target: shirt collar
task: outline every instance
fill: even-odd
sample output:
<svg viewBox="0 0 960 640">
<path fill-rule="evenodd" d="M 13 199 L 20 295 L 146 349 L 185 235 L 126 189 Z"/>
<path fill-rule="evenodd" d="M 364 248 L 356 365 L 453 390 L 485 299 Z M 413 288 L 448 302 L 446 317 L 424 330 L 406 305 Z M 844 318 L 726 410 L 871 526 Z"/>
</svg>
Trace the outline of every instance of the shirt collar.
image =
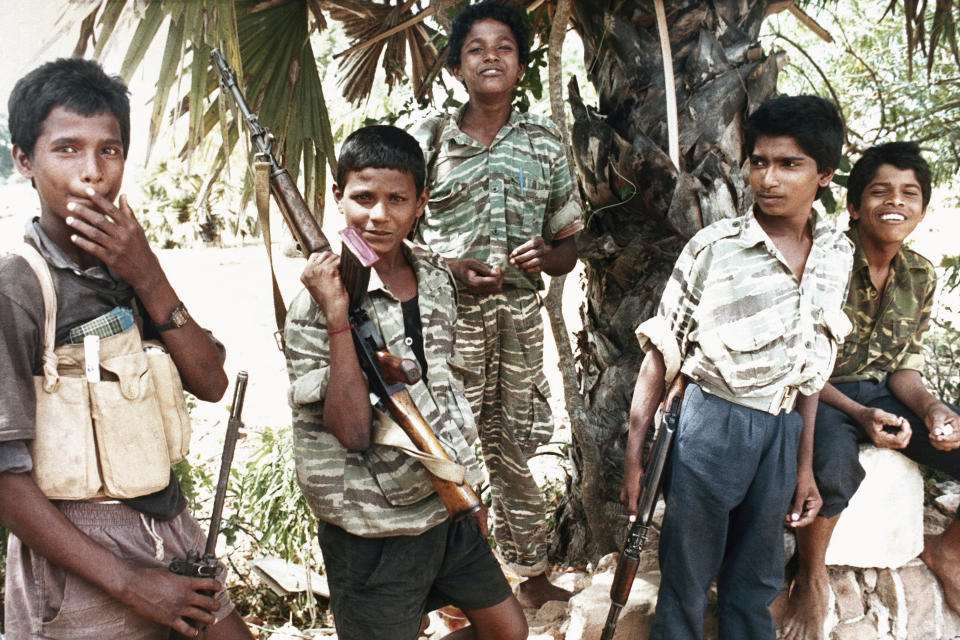
<svg viewBox="0 0 960 640">
<path fill-rule="evenodd" d="M 772 248 L 772 242 L 757 220 L 754 214 L 755 208 L 749 214 L 743 217 L 744 221 L 740 231 L 739 238 L 742 245 L 747 247 L 762 243 L 767 244 Z M 837 230 L 833 223 L 823 214 L 819 212 L 816 208 L 812 208 L 808 223 L 811 227 L 811 231 L 814 245 L 830 242 L 832 235 L 836 234 Z"/>
<path fill-rule="evenodd" d="M 868 261 L 860 239 L 858 225 L 851 225 L 846 233 L 854 248 L 853 273 L 862 273 L 866 283 L 872 284 L 870 277 Z M 911 278 L 909 272 L 909 266 L 902 245 L 891 261 L 890 272 L 894 276 L 899 286 L 909 289 L 911 285 Z"/>
<path fill-rule="evenodd" d="M 522 122 L 524 116 L 512 107 L 507 121 L 500 129 L 488 148 L 461 131 L 459 125 L 469 103 L 465 103 L 454 112 L 451 117 L 447 118 L 444 129 L 441 134 L 446 141 L 449 148 L 449 156 L 461 155 L 471 156 L 495 146 Z"/>
<path fill-rule="evenodd" d="M 434 290 L 437 283 L 427 276 L 431 267 L 426 259 L 417 254 L 409 240 L 405 240 L 401 246 L 401 252 L 413 269 L 417 282 L 418 294 Z M 367 293 L 378 292 L 392 298 L 396 298 L 383 282 L 375 269 L 371 267 L 369 282 L 367 288 Z"/>
</svg>

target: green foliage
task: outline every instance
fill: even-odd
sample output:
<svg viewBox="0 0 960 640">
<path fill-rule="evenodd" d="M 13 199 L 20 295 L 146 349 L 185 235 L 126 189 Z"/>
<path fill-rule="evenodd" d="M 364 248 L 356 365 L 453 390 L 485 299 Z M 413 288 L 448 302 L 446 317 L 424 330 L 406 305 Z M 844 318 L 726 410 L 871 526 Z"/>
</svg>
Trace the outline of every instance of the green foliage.
<svg viewBox="0 0 960 640">
<path fill-rule="evenodd" d="M 761 41 L 767 49 L 784 49 L 789 59 L 778 78 L 778 92 L 791 94 L 814 93 L 832 98 L 841 106 L 847 128 L 847 153 L 854 158 L 876 143 L 893 140 L 916 140 L 922 145 L 934 170 L 935 184 L 948 186 L 960 167 L 960 102 L 956 98 L 960 82 L 953 56 L 936 56 L 927 75 L 913 74 L 910 65 L 925 66 L 924 51 L 914 49 L 911 57 L 900 3 L 888 12 L 884 11 L 886 3 L 852 0 L 842 3 L 824 3 L 818 7 L 807 7 L 812 16 L 833 38 L 833 43 L 826 43 L 786 12 L 773 15 L 764 25 Z"/>
<path fill-rule="evenodd" d="M 957 404 L 960 399 L 960 353 L 960 332 L 952 321 L 944 319 L 934 319 L 924 339 L 925 368 L 923 375 L 928 384 L 933 387 L 934 393 L 943 401 Z M 950 312 L 950 308 L 945 308 L 945 312 Z"/>
<path fill-rule="evenodd" d="M 185 164 L 175 160 L 159 162 L 142 185 L 143 201 L 139 203 L 138 217 L 151 244 L 164 248 L 191 246 L 200 240 L 211 243 L 225 226 L 225 218 L 232 217 L 229 208 L 239 200 L 239 193 L 232 185 L 224 181 L 208 182 L 207 176 L 192 172 Z M 200 195 L 207 193 L 205 198 Z"/>
<path fill-rule="evenodd" d="M 941 261 L 940 266 L 944 271 L 944 291 L 954 291 L 960 283 L 960 256 L 944 256 Z"/>
<path fill-rule="evenodd" d="M 234 515 L 225 521 L 222 530 L 231 546 L 238 532 L 243 531 L 253 536 L 260 548 L 290 561 L 303 562 L 309 566 L 309 558 L 304 558 L 304 550 L 309 549 L 316 530 L 315 520 L 296 481 L 291 437 L 289 431 L 277 431 L 266 426 L 260 433 L 261 444 L 240 469 L 234 469 L 230 487 L 233 497 Z"/>
<path fill-rule="evenodd" d="M 190 458 L 186 458 L 176 464 L 172 468 L 179 482 L 181 490 L 188 503 L 188 509 L 194 513 L 198 511 L 202 498 L 208 497 L 215 492 L 215 484 L 213 474 L 204 466 L 191 463 Z"/>
</svg>

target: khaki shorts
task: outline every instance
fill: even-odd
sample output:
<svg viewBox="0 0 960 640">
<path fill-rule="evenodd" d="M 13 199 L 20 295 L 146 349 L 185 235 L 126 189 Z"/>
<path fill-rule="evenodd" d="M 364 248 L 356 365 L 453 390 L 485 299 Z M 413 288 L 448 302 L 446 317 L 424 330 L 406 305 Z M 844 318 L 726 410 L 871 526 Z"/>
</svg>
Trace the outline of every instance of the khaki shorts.
<svg viewBox="0 0 960 640">
<path fill-rule="evenodd" d="M 171 632 L 169 628 L 142 618 L 105 592 L 34 553 L 12 534 L 9 539 L 6 573 L 5 640 L 121 638 L 125 640 L 166 640 Z M 118 556 L 136 566 L 166 568 L 174 557 L 184 557 L 189 550 L 203 550 L 206 535 L 187 510 L 168 521 L 152 520 L 122 503 L 80 502 L 54 502 L 58 509 L 86 535 Z M 215 614 L 218 622 L 234 611 L 225 587 L 215 594 L 221 608 Z M 222 567 L 217 579 L 223 584 L 227 572 Z"/>
</svg>

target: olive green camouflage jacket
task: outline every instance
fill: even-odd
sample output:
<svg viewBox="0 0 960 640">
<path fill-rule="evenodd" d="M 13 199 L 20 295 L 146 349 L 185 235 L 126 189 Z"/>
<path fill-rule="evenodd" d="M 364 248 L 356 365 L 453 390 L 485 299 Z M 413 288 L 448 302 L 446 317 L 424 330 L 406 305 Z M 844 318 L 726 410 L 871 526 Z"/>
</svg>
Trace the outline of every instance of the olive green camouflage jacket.
<svg viewBox="0 0 960 640">
<path fill-rule="evenodd" d="M 841 349 L 830 379 L 831 383 L 869 380 L 881 381 L 896 370 L 907 369 L 922 371 L 924 362 L 922 354 L 922 338 L 929 325 L 937 282 L 936 273 L 932 264 L 921 255 L 906 247 L 902 247 L 893 259 L 887 283 L 882 294 L 873 286 L 865 253 L 862 248 L 857 228 L 855 224 L 847 233 L 854 246 L 854 261 L 849 290 L 844 310 L 853 324 L 853 331 Z"/>
</svg>

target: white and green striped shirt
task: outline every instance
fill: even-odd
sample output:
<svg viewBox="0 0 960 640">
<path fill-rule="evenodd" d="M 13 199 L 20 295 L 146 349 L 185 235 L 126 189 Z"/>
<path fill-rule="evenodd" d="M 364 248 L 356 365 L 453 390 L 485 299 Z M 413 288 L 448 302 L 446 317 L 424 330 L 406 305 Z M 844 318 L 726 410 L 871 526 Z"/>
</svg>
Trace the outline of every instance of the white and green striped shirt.
<svg viewBox="0 0 960 640">
<path fill-rule="evenodd" d="M 731 397 L 764 399 L 789 386 L 797 386 L 802 394 L 818 393 L 830 375 L 839 346 L 852 327 L 843 310 L 852 262 L 852 247 L 844 235 L 830 222 L 815 212 L 811 214 L 813 241 L 802 278 L 798 280 L 752 213 L 741 217 L 721 220 L 701 230 L 688 243 L 677 260 L 655 316 L 638 326 L 637 335 L 645 351 L 652 344 L 663 353 L 669 377 L 679 369 L 690 378 Z"/>
</svg>

